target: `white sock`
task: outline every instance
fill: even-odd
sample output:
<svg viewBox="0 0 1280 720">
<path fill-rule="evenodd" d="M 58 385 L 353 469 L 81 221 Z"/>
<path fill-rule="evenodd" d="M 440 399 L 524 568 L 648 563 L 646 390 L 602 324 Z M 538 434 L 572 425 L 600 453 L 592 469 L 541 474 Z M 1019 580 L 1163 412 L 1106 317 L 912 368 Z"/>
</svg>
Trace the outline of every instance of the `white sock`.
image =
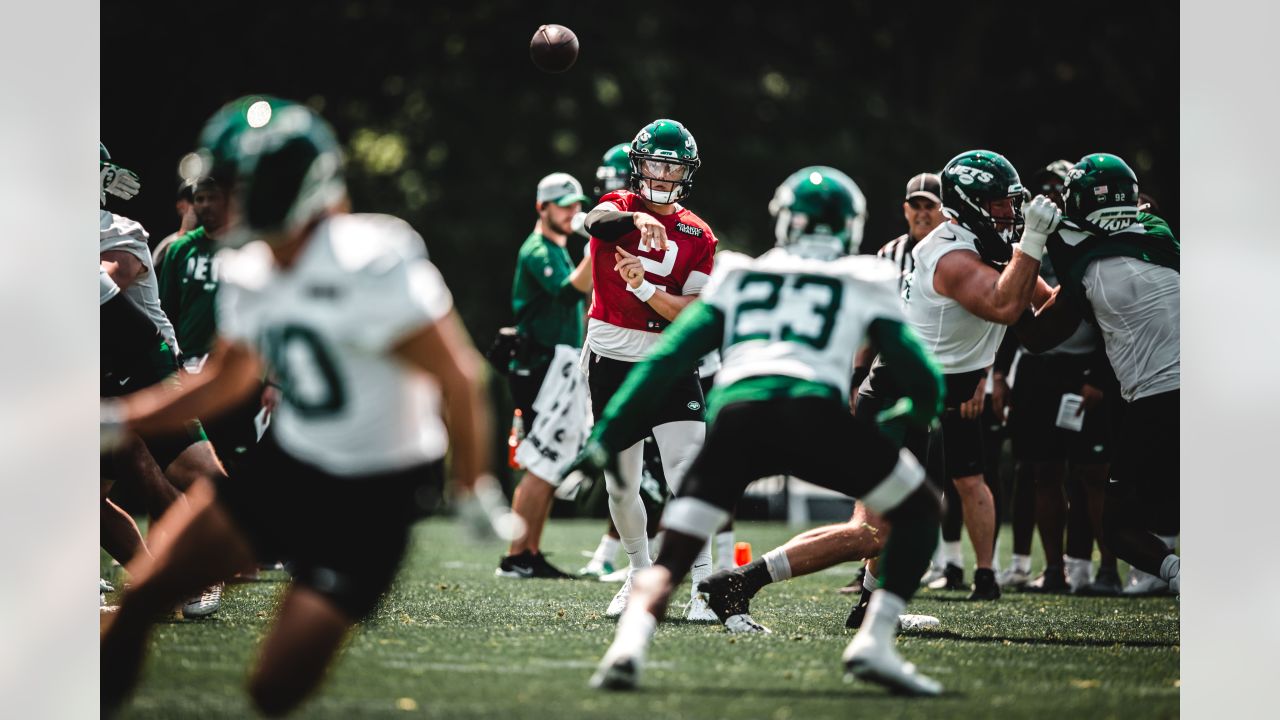
<svg viewBox="0 0 1280 720">
<path fill-rule="evenodd" d="M 961 541 L 943 541 L 943 556 L 946 563 L 960 567 L 964 566 Z"/>
<path fill-rule="evenodd" d="M 790 579 L 792 575 L 790 564 L 785 552 L 782 548 L 776 548 L 764 554 L 761 559 L 765 562 L 767 568 L 773 581 L 778 582 L 784 581 Z"/>
<path fill-rule="evenodd" d="M 691 588 L 691 596 L 696 596 L 699 592 L 697 589 L 698 584 L 707 578 L 712 573 L 711 560 L 711 541 L 709 540 L 704 544 L 699 552 L 695 557 L 690 570 Z"/>
<path fill-rule="evenodd" d="M 898 596 L 883 589 L 874 591 L 868 605 L 861 632 L 868 632 L 879 640 L 892 642 L 897 630 L 899 617 L 905 609 L 905 600 Z"/>
<path fill-rule="evenodd" d="M 873 592 L 878 589 L 878 582 L 868 566 L 864 570 L 863 587 L 867 590 Z"/>
<path fill-rule="evenodd" d="M 1001 572 L 1001 537 L 997 535 L 994 545 L 992 568 L 997 574 Z"/>
<path fill-rule="evenodd" d="M 730 568 L 735 567 L 734 548 L 735 543 L 733 530 L 728 530 L 716 534 L 714 538 L 714 569 L 717 571 Z"/>
<path fill-rule="evenodd" d="M 601 539 L 593 555 L 591 563 L 600 564 L 608 563 L 612 565 L 616 563 L 618 551 L 621 547 L 619 539 L 615 538 L 610 535 L 606 534 Z"/>
<path fill-rule="evenodd" d="M 628 557 L 630 568 L 632 572 L 652 566 L 652 561 L 650 557 L 648 545 L 648 538 L 642 534 L 638 540 L 632 540 L 622 539 L 621 544 Z"/>
<path fill-rule="evenodd" d="M 655 632 L 657 622 L 655 617 L 647 611 L 637 609 L 633 611 L 629 609 L 619 618 L 613 644 L 610 649 L 610 653 L 617 651 L 630 656 L 643 656 Z"/>
<path fill-rule="evenodd" d="M 945 563 L 945 557 L 944 542 L 941 538 L 941 531 L 938 532 L 938 541 L 931 561 L 932 567 L 942 568 Z"/>
<path fill-rule="evenodd" d="M 1027 574 L 1029 574 L 1031 569 L 1031 559 L 1030 555 L 1015 554 L 1012 555 L 1012 569 L 1016 572 Z"/>
<path fill-rule="evenodd" d="M 1162 562 L 1159 572 L 1159 576 L 1162 580 L 1169 581 L 1180 573 L 1180 557 L 1174 554 L 1169 554 Z"/>
</svg>

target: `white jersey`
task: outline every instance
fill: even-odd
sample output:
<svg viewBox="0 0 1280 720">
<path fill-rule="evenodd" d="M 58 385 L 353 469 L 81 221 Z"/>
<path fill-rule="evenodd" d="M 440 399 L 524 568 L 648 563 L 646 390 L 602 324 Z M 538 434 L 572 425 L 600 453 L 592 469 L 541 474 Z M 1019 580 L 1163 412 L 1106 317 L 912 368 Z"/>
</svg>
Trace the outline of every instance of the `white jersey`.
<svg viewBox="0 0 1280 720">
<path fill-rule="evenodd" d="M 1180 274 L 1175 270 L 1129 257 L 1109 257 L 1093 261 L 1085 271 L 1082 282 L 1105 342 L 1105 348 L 1120 385 L 1122 397 L 1128 401 L 1178 389 L 1180 385 Z"/>
<path fill-rule="evenodd" d="M 148 242 L 148 234 L 140 224 L 131 219 L 100 209 L 100 254 L 112 250 L 124 251 L 134 256 L 142 263 L 144 270 L 124 291 L 125 295 L 134 301 L 158 327 L 164 339 L 175 353 L 179 353 L 175 330 L 162 308 L 158 295 L 158 283 Z"/>
<path fill-rule="evenodd" d="M 725 335 L 722 345 L 722 367 L 715 377 L 716 387 L 727 386 L 751 376 L 785 376 L 832 386 L 845 398 L 849 393 L 854 357 L 865 341 L 868 325 L 877 318 L 904 322 L 898 294 L 898 272 L 890 261 L 869 256 L 846 256 L 828 262 L 789 254 L 784 248 L 776 248 L 755 259 L 737 253 L 721 252 L 702 300 L 724 313 Z"/>
<path fill-rule="evenodd" d="M 998 348 L 1004 336 L 1006 326 L 988 321 L 972 314 L 954 299 L 939 294 L 934 286 L 934 275 L 939 261 L 946 254 L 960 250 L 978 253 L 973 232 L 957 224 L 945 223 L 932 230 L 913 250 L 914 266 L 902 290 L 907 320 L 924 345 L 936 359 L 944 373 L 952 374 L 984 369 L 992 365 Z"/>
<path fill-rule="evenodd" d="M 99 305 L 102 306 L 120 292 L 118 287 L 115 282 L 111 279 L 106 270 L 99 265 L 100 275 L 100 298 Z"/>
<path fill-rule="evenodd" d="M 282 401 L 273 414 L 271 427 L 280 446 L 294 457 L 336 475 L 351 476 L 388 472 L 443 458 L 447 448 L 439 388 L 433 378 L 404 364 L 392 354 L 392 348 L 408 335 L 443 318 L 452 308 L 452 298 L 438 270 L 427 260 L 422 239 L 406 222 L 384 215 L 339 215 L 320 223 L 290 269 L 277 268 L 270 248 L 260 240 L 220 254 L 223 275 L 218 298 L 218 325 L 222 337 L 256 346 L 282 385 Z"/>
</svg>

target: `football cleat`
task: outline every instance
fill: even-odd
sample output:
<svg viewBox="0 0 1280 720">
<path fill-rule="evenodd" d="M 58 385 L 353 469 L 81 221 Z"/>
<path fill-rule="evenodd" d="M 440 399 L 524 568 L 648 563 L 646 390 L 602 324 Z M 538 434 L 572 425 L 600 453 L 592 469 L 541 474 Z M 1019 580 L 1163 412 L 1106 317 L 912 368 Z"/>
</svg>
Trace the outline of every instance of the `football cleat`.
<svg viewBox="0 0 1280 720">
<path fill-rule="evenodd" d="M 861 595 L 858 601 L 851 610 L 846 620 L 846 628 L 855 629 L 859 628 L 862 623 L 872 595 L 872 591 L 863 586 L 861 591 Z"/>
<path fill-rule="evenodd" d="M 1001 589 L 995 578 L 993 570 L 985 568 L 977 568 L 975 572 L 973 590 L 967 599 L 976 601 L 995 600 L 1001 598 Z"/>
<path fill-rule="evenodd" d="M 207 588 L 199 594 L 185 601 L 182 607 L 182 614 L 185 619 L 203 618 L 213 614 L 220 608 L 223 584 L 217 583 Z"/>
<path fill-rule="evenodd" d="M 606 609 L 605 616 L 611 618 L 615 618 L 620 617 L 625 610 L 629 599 L 632 588 L 632 574 L 629 573 L 623 585 L 615 595 Z"/>
<path fill-rule="evenodd" d="M 1016 568 L 1009 568 L 998 573 L 997 578 L 997 582 L 1002 588 L 1009 589 L 1023 589 L 1032 579 L 1030 573 Z"/>
<path fill-rule="evenodd" d="M 750 615 L 745 613 L 731 616 L 723 622 L 727 632 L 737 634 L 771 634 L 771 630 L 755 621 Z"/>
<path fill-rule="evenodd" d="M 846 672 L 846 681 L 854 678 L 884 686 L 895 694 L 923 696 L 941 695 L 942 687 L 940 683 L 919 672 L 913 664 L 905 661 L 898 653 L 892 643 L 875 639 L 872 633 L 863 631 L 857 634 L 845 651 L 842 658 Z"/>
<path fill-rule="evenodd" d="M 931 586 L 935 582 L 944 577 L 945 565 L 931 564 L 929 568 L 921 580 L 921 585 L 927 587 Z"/>
<path fill-rule="evenodd" d="M 1092 573 L 1092 562 L 1087 559 L 1066 557 L 1065 561 L 1066 565 L 1066 580 L 1071 593 L 1078 593 L 1090 584 L 1090 577 Z"/>
<path fill-rule="evenodd" d="M 1146 573 L 1136 568 L 1131 568 L 1126 585 L 1121 593 L 1128 596 L 1140 596 L 1166 594 L 1169 590 L 1169 584 L 1157 576 Z"/>
<path fill-rule="evenodd" d="M 706 594 L 709 607 L 723 622 L 735 615 L 748 614 L 750 597 L 746 588 L 744 573 L 738 567 L 713 573 L 698 585 L 697 590 Z"/>
<path fill-rule="evenodd" d="M 614 655 L 611 651 L 603 658 L 591 678 L 589 683 L 591 688 L 606 690 L 628 690 L 635 689 L 638 685 L 642 662 L 638 656 L 619 654 Z"/>
<path fill-rule="evenodd" d="M 935 590 L 964 590 L 968 589 L 963 580 L 964 571 L 962 567 L 947 562 L 942 577 L 936 579 L 928 584 L 929 588 Z"/>
<path fill-rule="evenodd" d="M 717 614 L 709 607 L 706 594 L 700 592 L 693 595 L 687 607 L 685 619 L 689 622 L 703 622 L 710 623 L 719 621 Z"/>
<path fill-rule="evenodd" d="M 1117 569 L 1113 567 L 1099 567 L 1093 581 L 1084 587 L 1077 590 L 1077 594 L 1089 596 L 1117 596 L 1121 594 L 1123 587 Z"/>
<path fill-rule="evenodd" d="M 1023 589 L 1028 592 L 1047 594 L 1065 594 L 1071 591 L 1066 579 L 1064 569 L 1062 565 L 1047 566 L 1040 576 L 1026 585 Z"/>
<path fill-rule="evenodd" d="M 918 614 L 904 614 L 899 616 L 899 627 L 900 631 L 916 631 L 935 628 L 940 626 L 940 621 L 937 617 L 933 616 Z"/>
<path fill-rule="evenodd" d="M 509 555 L 502 558 L 499 566 L 495 571 L 495 576 L 520 579 L 536 578 L 545 579 L 569 579 L 573 577 L 553 566 L 547 561 L 541 552 L 534 553 L 527 550 L 517 555 Z"/>
<path fill-rule="evenodd" d="M 114 586 L 108 581 L 104 579 L 100 578 L 100 585 L 99 587 L 100 593 L 114 592 L 115 590 Z"/>
<path fill-rule="evenodd" d="M 618 583 L 626 581 L 630 573 L 629 568 L 620 568 L 598 578 L 602 582 Z"/>
<path fill-rule="evenodd" d="M 578 571 L 577 576 L 585 579 L 604 580 L 605 577 L 615 572 L 613 564 L 607 561 L 601 562 L 593 560 L 584 567 Z"/>
</svg>

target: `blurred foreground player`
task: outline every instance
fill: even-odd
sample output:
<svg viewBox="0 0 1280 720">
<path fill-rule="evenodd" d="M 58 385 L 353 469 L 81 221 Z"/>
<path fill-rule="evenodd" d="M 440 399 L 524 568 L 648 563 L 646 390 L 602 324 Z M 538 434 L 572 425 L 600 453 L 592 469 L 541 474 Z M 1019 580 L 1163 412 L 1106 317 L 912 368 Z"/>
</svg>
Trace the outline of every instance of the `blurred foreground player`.
<svg viewBox="0 0 1280 720">
<path fill-rule="evenodd" d="M 218 310 L 220 339 L 207 368 L 183 387 L 143 391 L 104 409 L 104 436 L 123 426 L 147 433 L 179 426 L 187 416 L 217 414 L 255 390 L 265 362 L 281 379 L 283 396 L 267 436 L 253 451 L 252 473 L 192 487 L 189 508 L 171 511 L 162 521 L 171 540 L 154 550 L 155 561 L 134 564 L 135 583 L 101 640 L 101 693 L 104 712 L 117 710 L 138 679 L 152 622 L 176 599 L 211 582 L 229 577 L 262 556 L 292 561 L 294 573 L 250 680 L 250 694 L 261 713 L 279 716 L 294 708 L 318 683 L 352 626 L 372 610 L 395 576 L 411 524 L 434 504 L 450 439 L 456 480 L 463 493 L 501 494 L 486 470 L 488 421 L 476 354 L 452 307 L 450 295 L 436 268 L 426 260 L 421 238 L 403 221 L 383 215 L 345 215 L 346 194 L 339 147 L 328 125 L 306 107 L 248 97 L 222 108 L 205 126 L 201 143 L 214 164 L 235 163 L 235 205 L 242 222 L 222 242 L 242 247 L 225 255 Z M 468 516 L 487 519 L 499 514 L 498 500 L 485 504 L 470 497 Z M 446 438 L 443 410 L 452 436 Z"/>
<path fill-rule="evenodd" d="M 636 430 L 648 426 L 668 388 L 712 348 L 723 347 L 723 365 L 709 399 L 711 429 L 679 492 L 663 515 L 665 538 L 656 565 L 636 575 L 631 600 L 619 623 L 615 639 L 590 682 L 598 688 L 623 689 L 636 686 L 647 648 L 672 592 L 683 579 L 705 542 L 723 523 L 749 483 L 759 477 L 786 473 L 859 498 L 894 524 L 886 547 L 882 589 L 875 592 L 865 625 L 844 653 L 845 668 L 853 675 L 907 694 L 938 695 L 942 687 L 901 659 L 894 646 L 900 612 L 915 591 L 937 542 L 939 502 L 918 461 L 870 424 L 856 421 L 849 412 L 850 368 L 860 346 L 867 340 L 892 360 L 910 399 L 900 404 L 898 421 L 926 427 L 937 417 L 941 392 L 939 375 L 903 320 L 895 270 L 889 262 L 863 256 L 847 257 L 855 240 L 855 185 L 842 173 L 830 167 L 807 167 L 792 175 L 778 189 L 772 204 L 779 247 L 754 260 L 734 253 L 722 258 L 701 300 L 690 306 L 608 404 L 580 458 L 582 467 L 596 473 L 613 464 Z M 860 460 L 851 466 L 845 461 L 851 454 Z"/>
</svg>

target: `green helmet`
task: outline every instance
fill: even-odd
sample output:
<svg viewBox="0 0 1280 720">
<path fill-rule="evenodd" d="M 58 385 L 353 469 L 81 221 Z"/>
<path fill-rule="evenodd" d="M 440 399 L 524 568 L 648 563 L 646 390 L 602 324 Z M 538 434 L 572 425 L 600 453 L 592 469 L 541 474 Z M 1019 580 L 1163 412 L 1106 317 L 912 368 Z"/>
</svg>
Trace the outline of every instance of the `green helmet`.
<svg viewBox="0 0 1280 720">
<path fill-rule="evenodd" d="M 239 205 L 241 219 L 250 234 L 275 233 L 297 229 L 327 211 L 346 196 L 341 150 L 332 128 L 315 112 L 300 104 L 258 96 L 251 96 L 234 101 L 221 109 L 207 122 L 201 134 L 201 156 L 210 159 L 209 174 L 224 182 L 234 180 L 234 193 Z M 242 233 L 233 242 L 248 239 Z"/>
<path fill-rule="evenodd" d="M 1115 155 L 1104 153 L 1093 153 L 1085 156 L 1069 170 L 1063 195 L 1065 205 L 1064 216 L 1076 224 L 1089 229 L 1108 233 L 1123 229 L 1137 221 L 1139 198 L 1139 187 L 1136 175 L 1124 160 Z"/>
<path fill-rule="evenodd" d="M 1000 154 L 985 150 L 973 150 L 959 154 L 946 164 L 940 174 L 944 212 L 958 221 L 977 236 L 976 243 L 979 253 L 988 263 L 1001 264 L 1010 261 L 1012 253 L 1011 243 L 1016 238 L 1021 222 L 1021 204 L 1025 197 L 1025 191 L 1015 168 Z M 1013 217 L 996 219 L 990 212 L 991 204 L 1012 198 Z"/>
<path fill-rule="evenodd" d="M 104 144 L 100 140 L 100 169 L 103 164 L 109 162 L 111 158 L 110 154 Z"/>
<path fill-rule="evenodd" d="M 629 159 L 630 143 L 621 143 L 612 147 L 604 154 L 601 163 L 596 172 L 596 185 L 592 191 L 597 199 L 611 192 L 629 187 L 630 183 L 631 164 Z"/>
<path fill-rule="evenodd" d="M 630 145 L 630 155 L 631 187 L 643 197 L 657 204 L 671 204 L 688 197 L 691 191 L 693 176 L 701 163 L 696 142 L 690 132 L 679 122 L 667 119 L 660 119 L 652 122 L 641 129 Z M 662 191 L 652 189 L 653 181 L 673 185 L 672 190 Z"/>
<path fill-rule="evenodd" d="M 794 254 L 825 259 L 856 252 L 861 243 L 866 214 L 865 198 L 856 183 L 841 171 L 827 166 L 809 166 L 793 173 L 778 187 L 769 206 L 770 213 L 776 218 L 775 233 L 778 247 L 789 247 Z"/>
</svg>

